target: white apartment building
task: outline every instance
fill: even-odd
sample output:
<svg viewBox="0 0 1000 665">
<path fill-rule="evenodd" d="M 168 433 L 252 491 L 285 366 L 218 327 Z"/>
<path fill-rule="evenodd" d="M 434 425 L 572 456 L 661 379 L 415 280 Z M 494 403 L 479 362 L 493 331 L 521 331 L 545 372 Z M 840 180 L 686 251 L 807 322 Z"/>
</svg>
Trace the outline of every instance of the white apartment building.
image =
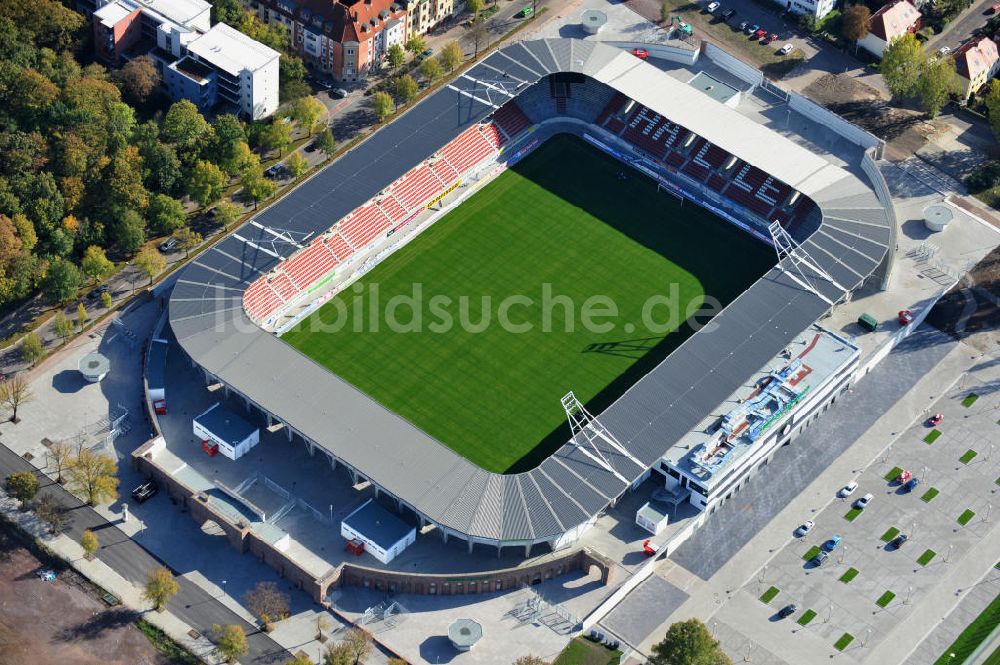
<svg viewBox="0 0 1000 665">
<path fill-rule="evenodd" d="M 218 97 L 236 105 L 243 116 L 256 120 L 270 116 L 277 110 L 279 102 L 279 53 L 223 23 L 219 23 L 187 46 L 188 55 L 215 70 L 218 75 Z"/>
</svg>

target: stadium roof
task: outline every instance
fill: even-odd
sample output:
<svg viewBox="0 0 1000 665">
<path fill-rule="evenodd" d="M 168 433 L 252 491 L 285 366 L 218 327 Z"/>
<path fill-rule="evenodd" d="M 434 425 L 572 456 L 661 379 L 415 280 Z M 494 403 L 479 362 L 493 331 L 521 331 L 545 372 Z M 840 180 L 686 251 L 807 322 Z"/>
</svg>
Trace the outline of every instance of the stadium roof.
<svg viewBox="0 0 1000 665">
<path fill-rule="evenodd" d="M 878 267 L 887 251 L 891 219 L 868 183 L 621 50 L 605 44 L 567 39 L 551 39 L 516 43 L 497 50 L 291 192 L 192 262 L 179 277 L 170 301 L 170 323 L 179 343 L 198 365 L 438 525 L 481 542 L 517 543 L 549 541 L 596 515 L 629 486 L 621 478 L 634 479 L 772 357 Z M 247 286 L 288 256 L 529 85 L 558 72 L 580 72 L 598 79 L 806 193 L 821 209 L 824 221 L 803 245 L 834 281 L 814 277 L 810 291 L 790 271 L 787 259 L 771 270 L 713 319 L 710 334 L 696 333 L 599 416 L 645 469 L 610 447 L 602 452 L 618 473 L 609 472 L 569 442 L 534 469 L 521 474 L 499 475 L 481 469 L 255 324 L 243 313 L 242 296 Z"/>
</svg>

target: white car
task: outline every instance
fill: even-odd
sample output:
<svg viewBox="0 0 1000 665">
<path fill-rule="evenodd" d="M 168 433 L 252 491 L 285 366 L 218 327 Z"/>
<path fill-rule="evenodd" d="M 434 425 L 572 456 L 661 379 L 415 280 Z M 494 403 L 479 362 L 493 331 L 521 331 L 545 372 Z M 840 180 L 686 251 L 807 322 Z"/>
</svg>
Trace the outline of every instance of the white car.
<svg viewBox="0 0 1000 665">
<path fill-rule="evenodd" d="M 796 536 L 801 537 L 806 535 L 812 530 L 816 523 L 812 520 L 808 520 L 805 522 L 796 529 L 795 534 Z"/>
<path fill-rule="evenodd" d="M 845 498 L 849 496 L 855 492 L 858 487 L 858 482 L 852 481 L 843 487 L 838 491 L 838 497 Z"/>
<path fill-rule="evenodd" d="M 706 6 L 706 11 L 711 14 L 717 11 L 721 5 L 719 2 L 711 2 Z"/>
<path fill-rule="evenodd" d="M 853 504 L 854 508 L 862 509 L 866 508 L 874 497 L 871 493 L 868 493 L 856 500 Z"/>
<path fill-rule="evenodd" d="M 950 47 L 946 46 L 942 46 L 944 47 L 939 48 L 937 52 L 941 57 L 948 55 L 951 51 Z"/>
<path fill-rule="evenodd" d="M 788 55 L 794 48 L 792 44 L 788 43 L 783 46 L 779 51 L 779 55 Z"/>
</svg>

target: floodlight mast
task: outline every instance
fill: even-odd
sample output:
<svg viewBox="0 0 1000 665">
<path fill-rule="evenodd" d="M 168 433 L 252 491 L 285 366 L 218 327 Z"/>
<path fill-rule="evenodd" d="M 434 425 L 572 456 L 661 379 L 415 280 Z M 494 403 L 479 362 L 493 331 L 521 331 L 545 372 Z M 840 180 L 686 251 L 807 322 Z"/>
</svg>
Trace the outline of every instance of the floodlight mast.
<svg viewBox="0 0 1000 665">
<path fill-rule="evenodd" d="M 777 220 L 767 226 L 780 263 L 783 259 L 788 258 L 794 272 L 786 270 L 783 271 L 796 282 L 832 306 L 834 303 L 816 288 L 804 270 L 803 266 L 829 282 L 842 292 L 849 291 L 839 284 L 828 272 L 821 268 L 805 249 L 794 240 L 781 225 Z"/>
<path fill-rule="evenodd" d="M 642 469 L 644 465 L 630 453 L 602 423 L 588 411 L 576 397 L 573 391 L 569 391 L 561 400 L 562 405 L 566 413 L 571 430 L 571 439 L 573 443 L 582 453 L 623 482 L 627 483 L 631 482 L 613 467 L 599 448 L 596 442 L 600 441 L 611 447 Z"/>
</svg>

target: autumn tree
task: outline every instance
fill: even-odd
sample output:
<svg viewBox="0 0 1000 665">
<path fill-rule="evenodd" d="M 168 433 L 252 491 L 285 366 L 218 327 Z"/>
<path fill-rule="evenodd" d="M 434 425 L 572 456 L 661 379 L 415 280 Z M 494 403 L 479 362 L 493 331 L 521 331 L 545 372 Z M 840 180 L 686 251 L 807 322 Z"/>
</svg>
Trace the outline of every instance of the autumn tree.
<svg viewBox="0 0 1000 665">
<path fill-rule="evenodd" d="M 533 655 L 527 655 L 520 657 L 514 661 L 513 665 L 549 665 L 549 663 L 540 657 Z"/>
<path fill-rule="evenodd" d="M 488 47 L 489 33 L 485 23 L 478 21 L 470 27 L 470 36 L 473 40 L 474 46 L 474 53 L 473 58 L 478 58 L 478 53 L 482 44 Z"/>
<path fill-rule="evenodd" d="M 405 49 L 412 54 L 415 55 L 421 54 L 427 47 L 426 42 L 422 36 L 414 34 L 406 41 Z"/>
<path fill-rule="evenodd" d="M 891 41 L 884 51 L 880 70 L 884 80 L 891 93 L 896 97 L 904 98 L 912 96 L 917 92 L 920 75 L 926 59 L 921 45 L 913 34 L 908 33 Z"/>
<path fill-rule="evenodd" d="M 146 241 L 145 226 L 144 219 L 134 210 L 126 209 L 115 212 L 115 218 L 110 226 L 110 235 L 113 239 L 115 249 L 123 254 L 131 255 L 138 251 Z"/>
<path fill-rule="evenodd" d="M 70 467 L 73 456 L 73 452 L 69 444 L 63 441 L 58 441 L 51 444 L 48 448 L 46 455 L 48 462 L 53 466 L 57 476 L 57 483 L 62 484 L 64 481 L 63 473 Z"/>
<path fill-rule="evenodd" d="M 5 481 L 5 489 L 6 493 L 20 502 L 22 510 L 27 510 L 27 504 L 37 495 L 39 487 L 39 483 L 35 474 L 29 471 L 21 471 L 10 474 Z"/>
<path fill-rule="evenodd" d="M 214 208 L 215 212 L 215 218 L 223 227 L 226 231 L 239 217 L 242 209 L 237 205 L 229 201 L 222 201 Z"/>
<path fill-rule="evenodd" d="M 438 79 L 443 75 L 443 70 L 439 60 L 432 58 L 428 58 L 422 61 L 419 68 L 420 72 L 429 83 L 432 83 Z"/>
<path fill-rule="evenodd" d="M 295 180 L 305 174 L 309 167 L 308 161 L 306 159 L 300 152 L 294 152 L 290 154 L 285 163 L 286 167 Z"/>
<path fill-rule="evenodd" d="M 142 55 L 129 61 L 113 74 L 113 79 L 126 98 L 139 105 L 144 104 L 159 84 L 161 79 L 158 69 L 152 59 L 147 55 Z"/>
<path fill-rule="evenodd" d="M 648 661 L 650 665 L 732 665 L 731 661 L 720 648 L 718 640 L 714 639 L 704 623 L 697 619 L 674 623 L 669 627 L 663 640 L 652 647 L 652 656 Z"/>
<path fill-rule="evenodd" d="M 461 47 L 457 41 L 450 41 L 442 49 L 440 56 L 440 62 L 445 71 L 450 72 L 460 65 L 464 59 L 464 55 Z"/>
<path fill-rule="evenodd" d="M 63 532 L 70 522 L 71 518 L 69 508 L 63 503 L 50 495 L 46 494 L 39 497 L 35 504 L 35 512 L 38 517 L 49 525 L 49 532 L 53 535 L 58 535 Z"/>
<path fill-rule="evenodd" d="M 212 635 L 216 653 L 227 663 L 235 663 L 237 659 L 249 653 L 245 632 L 240 626 L 234 625 L 221 626 L 217 624 L 212 627 Z"/>
<path fill-rule="evenodd" d="M 331 129 L 328 126 L 318 133 L 315 142 L 316 147 L 328 158 L 332 156 L 336 150 L 337 145 Z"/>
<path fill-rule="evenodd" d="M 844 38 L 855 43 L 864 38 L 868 33 L 868 27 L 871 16 L 871 11 L 865 4 L 855 4 L 849 6 L 842 12 L 841 21 L 841 33 Z"/>
<path fill-rule="evenodd" d="M 53 319 L 53 329 L 56 335 L 61 339 L 64 344 L 74 334 L 74 324 L 64 312 L 60 309 L 55 315 Z"/>
<path fill-rule="evenodd" d="M 484 6 L 483 0 L 466 0 L 466 8 L 472 15 L 474 21 L 478 21 L 479 17 L 479 14 L 482 10 Z"/>
<path fill-rule="evenodd" d="M 285 661 L 284 665 L 314 665 L 313 661 L 305 654 L 300 652 L 289 660 Z"/>
<path fill-rule="evenodd" d="M 150 230 L 157 235 L 169 234 L 185 225 L 187 218 L 183 205 L 177 200 L 164 194 L 156 194 L 151 198 L 147 212 Z"/>
<path fill-rule="evenodd" d="M 110 501 L 116 498 L 118 483 L 116 461 L 112 455 L 103 453 L 97 453 L 88 448 L 81 448 L 79 452 L 72 458 L 67 473 L 68 478 L 77 490 L 81 492 L 89 505 L 95 505 L 103 501 Z"/>
<path fill-rule="evenodd" d="M 113 305 L 113 297 L 110 292 L 104 291 L 106 292 L 101 293 L 101 300 L 102 306 L 106 309 L 110 309 Z"/>
<path fill-rule="evenodd" d="M 89 320 L 89 316 L 84 303 L 80 302 L 77 306 L 76 319 L 76 323 L 81 331 Z"/>
<path fill-rule="evenodd" d="M 34 332 L 28 332 L 22 340 L 20 349 L 22 358 L 31 366 L 40 359 L 44 354 L 44 346 L 38 334 Z"/>
<path fill-rule="evenodd" d="M 151 571 L 148 576 L 143 591 L 143 598 L 152 603 L 156 611 L 163 611 L 170 599 L 178 593 L 180 589 L 178 583 L 168 568 L 162 566 Z"/>
<path fill-rule="evenodd" d="M 305 129 L 310 137 L 320 121 L 326 113 L 326 107 L 317 98 L 310 96 L 307 96 L 296 99 L 292 106 L 292 117 Z"/>
<path fill-rule="evenodd" d="M 99 540 L 96 534 L 91 529 L 85 529 L 81 535 L 80 544 L 84 551 L 84 557 L 88 560 L 92 560 L 100 547 Z"/>
<path fill-rule="evenodd" d="M 289 603 L 290 599 L 288 595 L 280 592 L 276 584 L 272 582 L 259 582 L 256 586 L 245 594 L 244 599 L 247 607 L 252 614 L 262 622 L 264 632 L 270 632 L 273 628 L 275 622 L 287 618 L 289 611 Z"/>
<path fill-rule="evenodd" d="M 244 193 L 254 201 L 254 209 L 256 209 L 259 201 L 264 200 L 273 195 L 277 188 L 276 184 L 272 181 L 264 176 L 262 169 L 259 165 L 256 169 L 248 170 L 241 178 L 240 183 L 243 188 Z"/>
<path fill-rule="evenodd" d="M 114 270 L 114 265 L 107 257 L 104 249 L 96 245 L 90 245 L 85 251 L 81 260 L 81 268 L 83 273 L 91 280 L 95 282 L 102 280 L 111 275 Z"/>
<path fill-rule="evenodd" d="M 407 103 L 417 95 L 419 88 L 415 80 L 408 74 L 400 76 L 395 80 L 394 91 L 398 99 L 403 103 Z"/>
<path fill-rule="evenodd" d="M 272 150 L 277 150 L 279 157 L 283 155 L 284 150 L 291 144 L 291 125 L 282 118 L 275 118 L 264 130 L 261 134 L 260 139 L 262 150 L 265 154 Z"/>
<path fill-rule="evenodd" d="M 385 92 L 379 91 L 372 96 L 372 106 L 378 121 L 382 122 L 389 118 L 394 111 L 395 104 L 389 94 Z"/>
<path fill-rule="evenodd" d="M 227 178 L 220 168 L 211 162 L 204 160 L 197 160 L 188 179 L 187 190 L 190 197 L 202 208 L 216 201 L 221 197 L 227 182 Z"/>
<path fill-rule="evenodd" d="M 172 104 L 165 115 L 161 131 L 161 135 L 166 142 L 180 145 L 189 144 L 201 138 L 209 130 L 209 125 L 196 106 L 190 100 L 182 99 Z"/>
<path fill-rule="evenodd" d="M 165 269 L 166 265 L 166 259 L 162 254 L 152 247 L 144 247 L 138 254 L 134 260 L 134 264 L 139 271 L 149 279 L 149 284 L 152 284 L 154 277 Z"/>
<path fill-rule="evenodd" d="M 191 250 L 200 245 L 203 239 L 201 235 L 189 227 L 184 227 L 174 232 L 173 237 L 177 242 L 178 246 L 185 254 L 186 259 L 189 255 Z"/>
</svg>

